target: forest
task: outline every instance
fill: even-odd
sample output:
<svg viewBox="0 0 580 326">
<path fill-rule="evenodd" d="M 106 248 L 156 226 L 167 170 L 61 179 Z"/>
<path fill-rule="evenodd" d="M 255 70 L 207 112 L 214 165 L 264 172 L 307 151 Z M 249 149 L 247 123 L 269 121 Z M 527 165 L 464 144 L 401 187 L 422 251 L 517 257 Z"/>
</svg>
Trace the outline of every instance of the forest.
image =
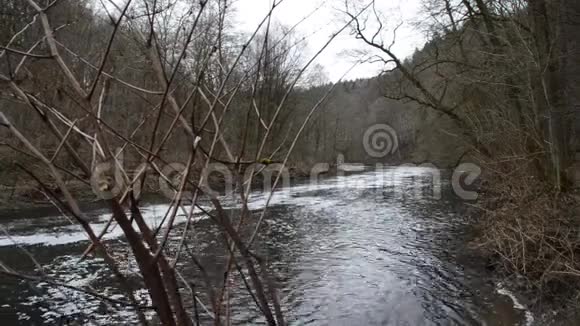
<svg viewBox="0 0 580 326">
<path fill-rule="evenodd" d="M 4 262 L 0 251 L 0 276 L 83 291 L 112 304 L 121 303 L 136 314 L 136 323 L 171 325 L 233 325 L 230 309 L 231 284 L 238 282 L 265 325 L 286 325 L 292 314 L 278 294 L 279 266 L 256 248 L 269 215 L 268 207 L 287 173 L 292 180 L 307 180 L 317 164 L 327 164 L 330 177 L 341 161 L 365 164 L 428 166 L 450 171 L 465 163 L 478 167 L 478 199 L 465 202 L 470 237 L 466 244 L 496 277 L 520 282 L 516 287 L 525 295 L 564 304 L 571 315 L 580 307 L 580 219 L 580 109 L 580 2 L 573 0 L 419 0 L 421 17 L 414 27 L 427 38 L 425 44 L 408 57 L 396 52 L 397 30 L 388 27 L 389 13 L 381 12 L 374 0 L 330 1 L 340 20 L 326 42 L 314 49 L 298 27 L 309 24 L 309 12 L 293 27 L 277 22 L 275 15 L 289 0 L 270 1 L 270 9 L 251 33 L 238 29 L 234 6 L 230 0 L 1 0 L 0 13 L 0 212 L 52 205 L 82 230 L 88 243 L 80 258 L 99 257 L 116 280 L 122 299 L 91 289 L 74 288 L 40 272 L 34 274 L 21 272 Z M 349 69 L 340 80 L 330 80 L 318 57 L 343 33 L 357 40 L 363 50 L 352 66 L 380 62 L 382 70 L 369 78 L 349 79 Z M 372 156 L 364 146 L 366 129 L 378 124 L 392 126 L 396 132 L 395 155 Z M 206 230 L 197 226 L 202 215 L 218 230 L 221 255 L 215 262 L 196 257 L 193 238 Z M 145 219 L 148 196 L 162 191 L 169 202 L 160 225 L 152 225 Z M 120 229 L 138 276 L 126 274 L 117 249 L 105 236 L 115 228 Z M 86 202 L 101 202 L 108 212 L 107 225 L 99 230 L 84 207 Z M 271 183 L 263 208 L 252 208 L 251 194 L 265 178 Z M 221 187 L 230 185 L 237 208 L 232 211 L 226 198 L 212 189 Z M 180 264 L 190 264 L 203 285 L 193 286 Z M 135 294 L 136 288 L 146 289 L 150 308 L 144 307 Z"/>
</svg>

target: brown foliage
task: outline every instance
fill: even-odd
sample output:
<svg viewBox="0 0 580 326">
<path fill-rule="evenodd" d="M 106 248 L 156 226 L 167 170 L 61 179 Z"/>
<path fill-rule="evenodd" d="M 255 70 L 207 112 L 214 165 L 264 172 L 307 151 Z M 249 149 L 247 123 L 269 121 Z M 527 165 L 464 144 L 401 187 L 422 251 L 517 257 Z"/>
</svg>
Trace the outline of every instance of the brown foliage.
<svg viewBox="0 0 580 326">
<path fill-rule="evenodd" d="M 508 179 L 505 173 L 488 174 L 484 187 L 485 195 L 479 205 L 482 209 L 480 230 L 482 235 L 477 244 L 489 254 L 496 257 L 495 262 L 501 266 L 504 271 L 524 276 L 535 286 L 542 288 L 549 283 L 560 283 L 572 280 L 576 281 L 580 280 L 580 228 L 580 224 L 577 218 L 579 210 L 577 195 L 557 192 L 553 187 L 528 173 L 530 161 L 517 164 L 502 164 L 502 170 L 512 172 Z"/>
</svg>

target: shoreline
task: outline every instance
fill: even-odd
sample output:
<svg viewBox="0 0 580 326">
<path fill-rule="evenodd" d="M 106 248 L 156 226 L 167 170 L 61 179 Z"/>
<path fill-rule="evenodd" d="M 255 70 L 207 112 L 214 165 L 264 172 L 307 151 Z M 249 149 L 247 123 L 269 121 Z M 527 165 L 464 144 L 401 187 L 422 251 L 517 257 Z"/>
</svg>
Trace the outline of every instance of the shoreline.
<svg viewBox="0 0 580 326">
<path fill-rule="evenodd" d="M 514 309 L 522 311 L 524 317 L 522 326 L 541 325 L 580 325 L 580 318 L 579 299 L 573 285 L 562 292 L 562 285 L 546 284 L 542 290 L 534 286 L 532 281 L 521 275 L 515 273 L 511 273 L 501 268 L 499 257 L 494 257 L 482 249 L 479 237 L 481 233 L 479 222 L 480 214 L 471 208 L 465 212 L 469 221 L 456 233 L 459 237 L 456 261 L 459 265 L 478 271 L 486 281 L 494 283 L 498 293 L 505 296 L 512 302 Z"/>
<path fill-rule="evenodd" d="M 7 214 L 18 212 L 27 211 L 34 213 L 40 210 L 50 210 L 59 213 L 59 209 L 55 207 L 53 202 L 47 199 L 42 200 L 37 196 L 37 200 L 31 201 L 30 198 L 32 192 L 36 192 L 36 195 L 43 195 L 36 189 L 32 189 L 31 191 L 7 200 L 0 197 L 0 220 L 4 219 Z M 91 189 L 85 186 L 81 187 L 76 185 L 68 190 L 75 194 L 75 198 L 78 202 L 82 209 L 86 209 L 90 210 L 95 209 L 102 208 L 105 200 L 100 198 Z M 159 189 L 150 189 L 153 187 L 147 187 L 141 195 L 141 199 L 149 203 L 159 203 L 163 201 L 172 200 L 170 198 L 165 197 Z M 310 176 L 308 173 L 294 169 L 290 169 L 290 185 L 292 186 L 309 181 Z M 214 180 L 211 185 L 211 189 L 217 189 L 221 194 L 225 188 L 223 180 Z M 320 174 L 320 178 L 330 178 L 339 175 L 338 171 L 334 168 L 327 172 Z M 263 178 L 254 178 L 252 185 L 252 189 L 258 189 L 263 185 Z M 343 171 L 344 175 L 348 175 L 360 173 L 364 173 L 367 169 L 363 171 Z M 63 196 L 59 196 L 59 199 L 64 200 Z"/>
</svg>

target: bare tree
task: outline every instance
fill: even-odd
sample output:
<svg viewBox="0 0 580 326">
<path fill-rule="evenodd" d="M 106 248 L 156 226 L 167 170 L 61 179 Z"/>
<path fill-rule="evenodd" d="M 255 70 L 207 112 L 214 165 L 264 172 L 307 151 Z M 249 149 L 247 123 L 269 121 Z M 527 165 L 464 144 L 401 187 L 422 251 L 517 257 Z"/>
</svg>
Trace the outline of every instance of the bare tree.
<svg viewBox="0 0 580 326">
<path fill-rule="evenodd" d="M 58 12 L 71 7 L 57 0 L 47 5 L 35 0 L 26 0 L 30 21 L 1 39 L 6 43 L 0 55 L 11 58 L 0 75 L 2 91 L 11 101 L 35 114 L 23 116 L 36 119 L 50 131 L 52 139 L 30 139 L 23 130 L 36 137 L 34 130 L 14 122 L 15 113 L 0 112 L 0 126 L 14 148 L 23 147 L 22 152 L 39 160 L 44 168 L 36 169 L 19 165 L 51 198 L 62 211 L 82 226 L 91 243 L 82 258 L 93 254 L 103 257 L 122 285 L 128 301 L 121 301 L 135 312 L 141 324 L 149 324 L 144 310 L 152 310 L 163 325 L 191 325 L 200 323 L 198 307 L 203 307 L 205 316 L 218 325 L 230 323 L 229 301 L 231 280 L 237 278 L 269 325 L 284 325 L 285 321 L 268 261 L 252 248 L 274 190 L 257 219 L 247 205 L 251 182 L 277 154 L 284 159 L 277 167 L 275 188 L 294 148 L 312 116 L 335 89 L 330 88 L 296 120 L 297 126 L 284 128 L 284 138 L 273 130 L 284 127 L 292 112 L 287 103 L 305 72 L 319 55 L 350 22 L 341 27 L 312 57 L 302 60 L 296 49 L 301 44 L 292 38 L 292 29 L 275 33 L 271 16 L 281 2 L 275 2 L 254 32 L 240 40 L 229 29 L 229 0 L 191 2 L 186 1 L 100 2 L 101 17 L 81 7 L 77 22 L 58 23 Z M 196 210 L 200 210 L 220 231 L 221 240 L 227 251 L 225 265 L 221 282 L 213 285 L 206 272 L 216 266 L 204 266 L 195 252 L 189 250 Z M 141 282 L 151 298 L 152 306 L 142 306 L 135 297 L 136 288 L 128 282 L 115 257 L 118 249 L 102 239 L 114 224 L 121 228 L 138 268 Z M 111 216 L 104 230 L 96 233 L 70 187 L 71 179 L 91 186 L 110 208 Z M 162 224 L 155 228 L 142 215 L 141 190 L 159 180 L 166 188 L 170 203 Z M 237 216 L 233 216 L 223 208 L 222 198 L 208 189 L 209 172 L 217 165 L 222 166 L 232 177 L 241 208 Z M 205 296 L 184 275 L 179 264 L 187 257 L 207 282 Z M 1 263 L 1 274 L 31 281 L 47 280 L 54 287 L 64 286 L 43 276 L 25 275 Z M 232 133 L 226 124 L 231 118 L 245 121 L 241 128 Z M 88 292 L 97 298 L 112 302 L 120 301 L 96 292 Z M 203 198 L 212 204 L 211 212 L 199 205 Z M 167 169 L 176 159 L 186 163 L 177 168 Z M 240 230 L 249 225 L 254 232 L 247 236 Z M 177 224 L 177 214 L 185 215 L 186 223 Z M 176 243 L 169 240 L 174 233 L 180 237 Z M 232 140 L 232 135 L 242 134 L 241 141 Z M 246 110 L 235 110 L 240 103 Z M 257 132 L 250 137 L 253 127 Z"/>
</svg>

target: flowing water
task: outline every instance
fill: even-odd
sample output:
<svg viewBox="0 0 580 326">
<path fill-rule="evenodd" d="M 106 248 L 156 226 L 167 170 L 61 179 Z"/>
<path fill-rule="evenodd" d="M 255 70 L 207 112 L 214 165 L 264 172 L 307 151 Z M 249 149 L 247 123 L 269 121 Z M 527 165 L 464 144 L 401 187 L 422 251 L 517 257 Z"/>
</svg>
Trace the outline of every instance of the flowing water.
<svg viewBox="0 0 580 326">
<path fill-rule="evenodd" d="M 463 203 L 449 191 L 449 186 L 442 178 L 441 198 L 437 198 L 438 187 L 433 187 L 433 170 L 407 167 L 375 170 L 353 175 L 332 177 L 314 184 L 306 183 L 284 188 L 276 192 L 266 216 L 265 223 L 255 246 L 256 250 L 269 261 L 275 273 L 282 305 L 290 325 L 532 325 L 533 318 L 509 291 L 485 279 L 480 271 L 469 269 L 456 261 L 464 243 L 458 238 L 463 222 Z M 38 275 L 39 271 L 63 283 L 88 289 L 122 300 L 109 271 L 101 259 L 91 258 L 82 261 L 78 259 L 87 246 L 86 238 L 80 228 L 53 211 L 24 211 L 1 216 L 0 243 L 0 261 L 18 271 Z M 0 281 L 0 325 L 42 325 L 63 323 L 63 317 L 89 324 L 124 325 L 133 323 L 135 319 L 132 310 L 119 305 L 104 303 L 88 294 L 64 288 L 3 277 Z M 193 232 L 190 249 L 205 263 L 213 263 L 216 269 L 207 271 L 218 284 L 225 257 L 218 230 L 200 214 L 194 229 L 205 232 Z M 232 284 L 231 314 L 235 324 L 263 324 L 252 301 L 246 296 L 242 296 L 243 284 Z M 163 204 L 150 204 L 143 213 L 151 225 L 159 225 L 167 206 Z M 93 210 L 90 215 L 92 224 L 98 233 L 110 216 L 106 210 Z M 106 237 L 108 245 L 120 250 L 125 247 L 119 228 L 114 228 Z M 248 206 L 257 213 L 266 202 L 265 194 L 254 192 Z M 186 278 L 191 275 L 193 282 L 199 283 L 192 262 L 182 258 L 180 265 Z M 121 254 L 118 259 L 125 262 L 123 269 L 131 274 L 136 264 Z M 146 291 L 137 291 L 137 296 L 147 303 Z M 228 208 L 233 213 L 237 212 L 235 203 L 230 202 Z M 176 242 L 178 233 L 171 235 Z M 177 222 L 184 223 L 181 216 Z"/>
</svg>

